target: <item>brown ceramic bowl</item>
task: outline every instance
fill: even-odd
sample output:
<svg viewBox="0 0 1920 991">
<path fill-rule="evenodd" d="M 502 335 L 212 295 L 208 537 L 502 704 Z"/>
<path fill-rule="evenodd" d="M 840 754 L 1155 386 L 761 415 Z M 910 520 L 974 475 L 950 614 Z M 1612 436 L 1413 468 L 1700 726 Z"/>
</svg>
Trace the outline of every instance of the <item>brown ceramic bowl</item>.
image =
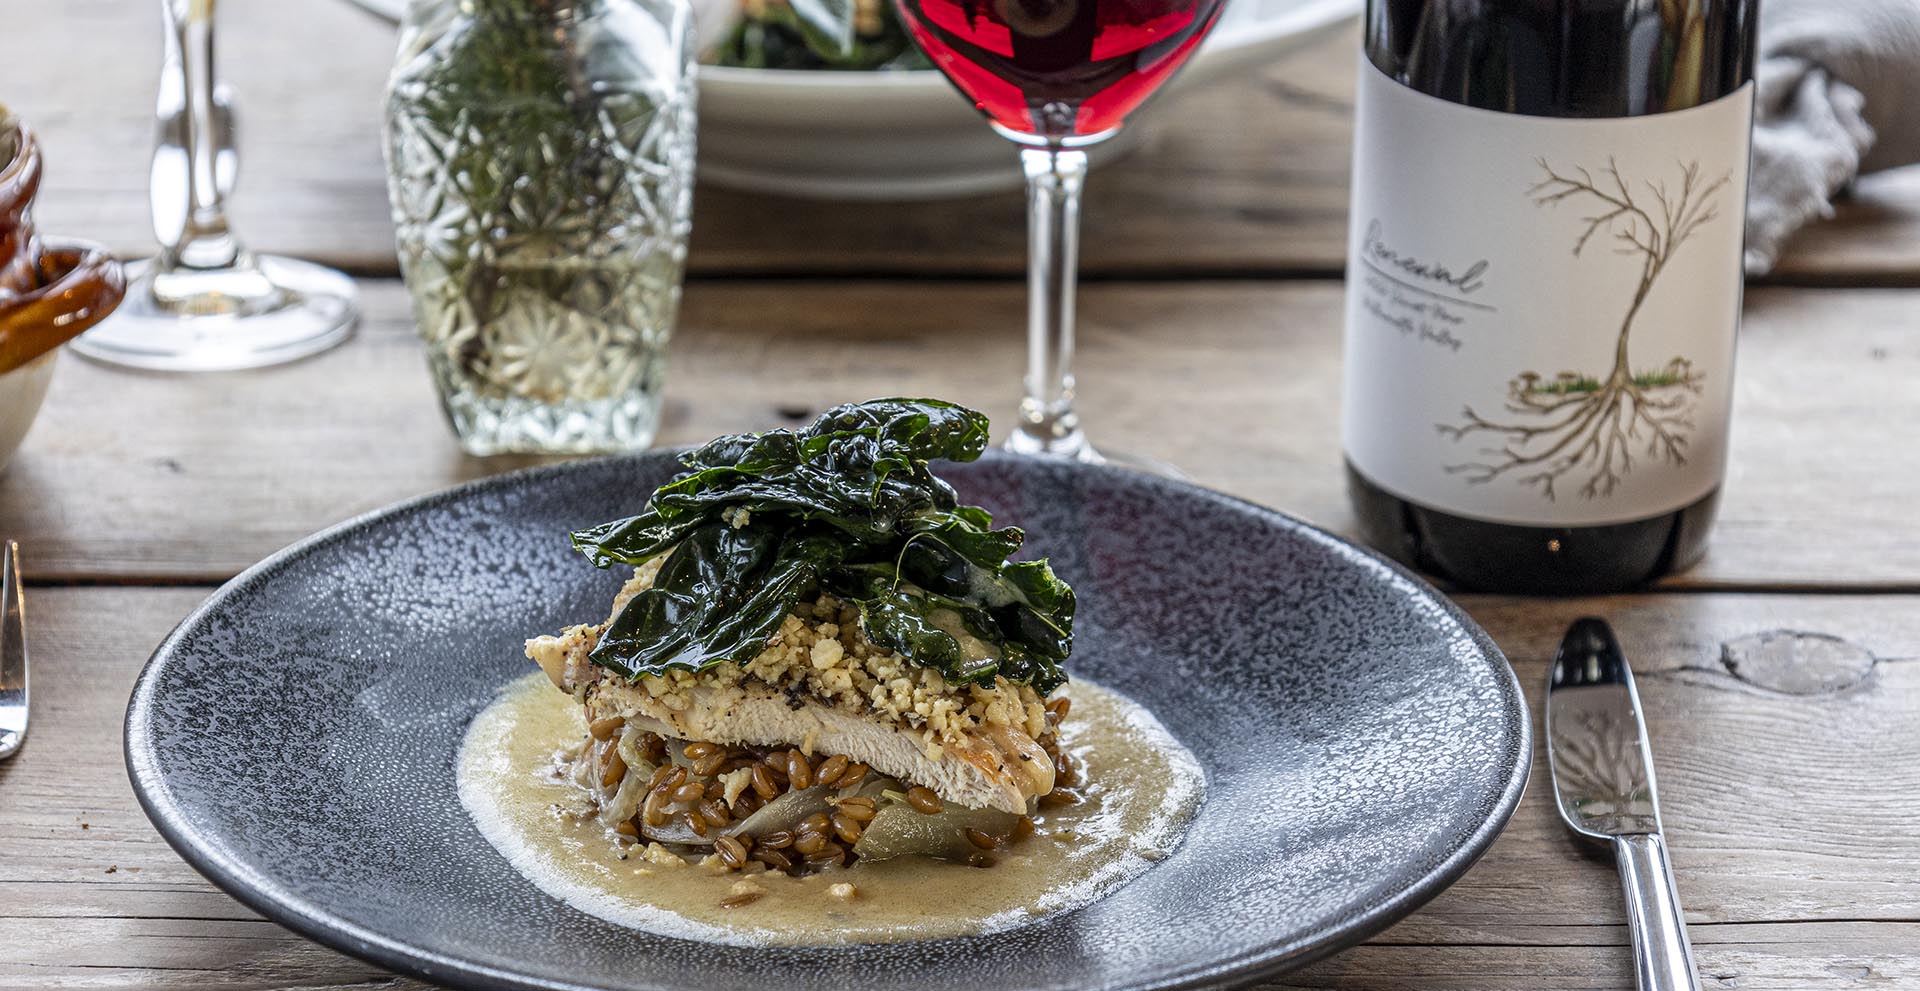
<svg viewBox="0 0 1920 991">
<path fill-rule="evenodd" d="M 43 169 L 37 138 L 25 124 L 0 112 L 0 184 L 0 375 L 23 366 L 99 322 L 115 308 L 125 293 L 124 276 L 117 262 L 100 247 L 86 242 L 43 238 L 37 234 L 30 214 Z"/>
<path fill-rule="evenodd" d="M 119 264 L 101 247 L 85 242 L 40 237 L 32 225 L 31 210 L 43 167 L 36 138 L 27 126 L 0 112 L 0 467 L 4 465 L 32 422 L 50 381 L 55 349 L 109 315 L 124 295 L 125 281 Z"/>
<path fill-rule="evenodd" d="M 27 290 L 0 294 L 0 375 L 31 362 L 93 326 L 112 312 L 124 295 L 125 281 L 119 264 L 101 246 L 76 240 L 35 238 L 34 255 L 28 268 L 31 285 Z"/>
</svg>

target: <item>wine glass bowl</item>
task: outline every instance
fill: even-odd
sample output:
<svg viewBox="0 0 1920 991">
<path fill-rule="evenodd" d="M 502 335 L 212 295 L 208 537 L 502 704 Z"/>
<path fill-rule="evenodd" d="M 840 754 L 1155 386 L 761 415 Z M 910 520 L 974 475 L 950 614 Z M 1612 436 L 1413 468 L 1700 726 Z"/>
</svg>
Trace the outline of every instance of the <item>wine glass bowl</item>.
<svg viewBox="0 0 1920 991">
<path fill-rule="evenodd" d="M 1182 66 L 1217 20 L 1225 0 L 896 0 L 904 26 L 930 60 L 1003 136 L 1018 144 L 1029 193 L 1029 332 L 1025 394 L 1007 448 L 1019 453 L 1122 465 L 1165 474 L 1177 474 L 1171 467 L 1145 459 L 1105 456 L 1089 442 L 1074 406 L 1075 381 L 1072 370 L 1080 199 L 1087 169 L 1086 147 L 1117 134 L 1126 119 Z"/>
<path fill-rule="evenodd" d="M 1218 17 L 1224 0 L 899 0 L 903 23 L 930 59 L 985 114 L 1000 133 L 1018 143 L 1082 147 L 1108 137 L 1187 60 Z"/>
</svg>

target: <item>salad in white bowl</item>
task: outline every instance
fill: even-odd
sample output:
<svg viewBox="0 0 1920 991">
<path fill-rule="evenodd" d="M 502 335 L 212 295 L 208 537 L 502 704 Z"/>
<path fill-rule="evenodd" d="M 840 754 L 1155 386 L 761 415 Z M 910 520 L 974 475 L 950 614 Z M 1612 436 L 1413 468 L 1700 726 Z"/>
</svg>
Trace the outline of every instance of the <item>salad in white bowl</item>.
<svg viewBox="0 0 1920 991">
<path fill-rule="evenodd" d="M 855 71 L 876 70 L 920 70 L 933 68 L 916 48 L 900 22 L 892 0 L 720 0 L 694 0 L 693 9 L 706 65 L 742 69 Z"/>
</svg>

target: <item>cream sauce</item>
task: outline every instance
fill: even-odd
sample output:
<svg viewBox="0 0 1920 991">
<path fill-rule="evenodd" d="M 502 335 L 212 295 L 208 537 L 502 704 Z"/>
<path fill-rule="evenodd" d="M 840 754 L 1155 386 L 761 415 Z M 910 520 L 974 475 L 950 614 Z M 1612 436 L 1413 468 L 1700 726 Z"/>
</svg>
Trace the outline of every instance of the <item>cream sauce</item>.
<svg viewBox="0 0 1920 991">
<path fill-rule="evenodd" d="M 589 815 L 585 796 L 563 773 L 564 752 L 586 735 L 581 707 L 537 672 L 517 681 L 475 719 L 463 743 L 458 766 L 458 794 L 482 833 L 534 885 L 584 911 L 620 924 L 676 937 L 740 945 L 887 942 L 995 931 L 1089 903 L 1143 872 L 1177 846 L 1183 828 L 1203 799 L 1203 774 L 1193 756 L 1144 708 L 1116 693 L 1078 680 L 1060 691 L 1074 701 L 1061 739 L 1080 764 L 1085 781 L 1080 803 L 1038 814 L 1036 835 L 1002 849 L 999 863 L 986 869 L 916 857 L 864 863 L 799 879 L 768 871 L 750 876 L 648 862 Z M 761 898 L 735 908 L 719 905 L 744 881 L 765 890 Z M 858 890 L 850 900 L 837 899 L 827 889 L 844 881 Z"/>
</svg>

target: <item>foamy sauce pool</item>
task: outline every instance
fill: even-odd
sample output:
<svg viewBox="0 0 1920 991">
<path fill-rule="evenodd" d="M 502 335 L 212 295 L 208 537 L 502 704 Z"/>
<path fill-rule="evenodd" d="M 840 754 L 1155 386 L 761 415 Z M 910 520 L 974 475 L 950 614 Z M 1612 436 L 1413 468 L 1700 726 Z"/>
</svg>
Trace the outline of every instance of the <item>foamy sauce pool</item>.
<svg viewBox="0 0 1920 991">
<path fill-rule="evenodd" d="M 512 684 L 471 724 L 459 754 L 458 793 L 484 837 L 537 887 L 585 912 L 622 925 L 670 936 L 737 945 L 861 943 L 924 939 L 997 931 L 1094 901 L 1142 872 L 1173 849 L 1203 797 L 1204 776 L 1197 762 L 1147 710 L 1115 692 L 1078 680 L 1060 691 L 1074 701 L 1061 740 L 1081 765 L 1085 782 L 1080 803 L 1036 815 L 1036 835 L 1003 848 L 998 864 L 985 869 L 917 857 L 863 863 L 798 879 L 770 871 L 751 876 L 765 896 L 741 907 L 720 907 L 744 875 L 650 863 L 586 813 L 585 795 L 558 771 L 560 754 L 587 734 L 580 706 L 536 672 Z M 859 893 L 849 901 L 830 896 L 828 886 L 843 882 L 853 883 Z"/>
</svg>

